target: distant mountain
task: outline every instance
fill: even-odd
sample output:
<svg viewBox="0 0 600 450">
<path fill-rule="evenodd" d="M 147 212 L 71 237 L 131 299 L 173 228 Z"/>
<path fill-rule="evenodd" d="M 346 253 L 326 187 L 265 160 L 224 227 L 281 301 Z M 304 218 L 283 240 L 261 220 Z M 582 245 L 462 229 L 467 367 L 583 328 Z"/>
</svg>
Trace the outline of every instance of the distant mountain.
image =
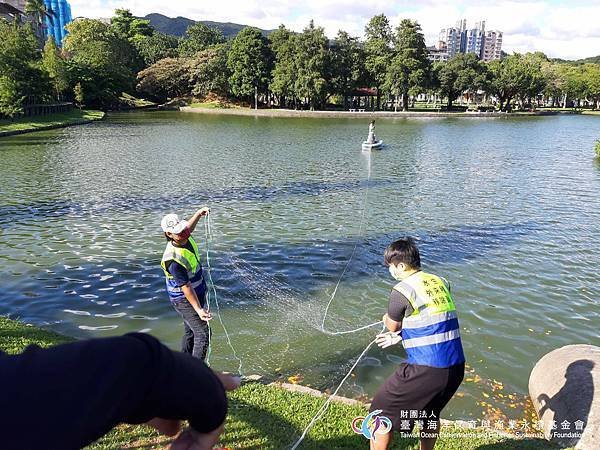
<svg viewBox="0 0 600 450">
<path fill-rule="evenodd" d="M 182 17 L 171 18 L 157 13 L 153 13 L 145 16 L 144 19 L 149 20 L 151 25 L 157 30 L 163 33 L 179 37 L 184 35 L 188 27 L 197 21 Z M 227 39 L 232 38 L 236 36 L 246 25 L 231 23 L 226 23 L 207 21 L 199 21 L 202 23 L 210 27 L 219 28 Z M 274 30 L 261 30 L 263 34 L 266 36 Z"/>
<path fill-rule="evenodd" d="M 566 60 L 559 58 L 553 58 L 552 61 L 562 63 L 566 63 L 578 65 L 587 63 L 600 64 L 600 55 L 597 56 L 584 58 L 585 59 L 573 60 Z"/>
</svg>

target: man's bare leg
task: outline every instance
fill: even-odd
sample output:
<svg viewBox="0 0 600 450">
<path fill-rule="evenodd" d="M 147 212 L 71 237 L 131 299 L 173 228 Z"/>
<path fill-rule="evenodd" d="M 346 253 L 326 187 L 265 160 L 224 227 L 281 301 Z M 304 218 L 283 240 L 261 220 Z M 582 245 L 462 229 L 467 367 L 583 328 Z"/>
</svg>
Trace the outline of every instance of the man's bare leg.
<svg viewBox="0 0 600 450">
<path fill-rule="evenodd" d="M 388 447 L 391 442 L 392 438 L 392 432 L 390 431 L 389 433 L 378 435 L 376 440 L 375 442 L 372 438 L 370 441 L 370 450 L 387 450 Z"/>
</svg>

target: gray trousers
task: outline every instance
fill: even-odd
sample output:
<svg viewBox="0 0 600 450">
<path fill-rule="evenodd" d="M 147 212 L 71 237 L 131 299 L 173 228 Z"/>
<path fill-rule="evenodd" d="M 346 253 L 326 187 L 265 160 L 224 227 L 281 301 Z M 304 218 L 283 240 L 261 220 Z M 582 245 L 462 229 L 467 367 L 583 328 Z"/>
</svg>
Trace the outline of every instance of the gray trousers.
<svg viewBox="0 0 600 450">
<path fill-rule="evenodd" d="M 210 332 L 208 322 L 201 320 L 197 313 L 188 301 L 185 299 L 181 301 L 173 304 L 174 309 L 179 313 L 183 320 L 184 324 L 184 334 L 181 341 L 181 352 L 188 353 L 197 358 L 205 360 L 210 340 Z M 202 298 L 202 306 L 205 306 L 205 300 Z"/>
</svg>

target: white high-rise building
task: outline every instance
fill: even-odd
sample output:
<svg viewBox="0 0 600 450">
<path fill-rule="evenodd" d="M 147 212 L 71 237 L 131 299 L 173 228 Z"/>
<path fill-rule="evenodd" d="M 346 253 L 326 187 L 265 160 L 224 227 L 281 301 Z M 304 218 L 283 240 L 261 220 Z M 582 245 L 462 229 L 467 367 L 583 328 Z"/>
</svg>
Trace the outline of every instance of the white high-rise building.
<svg viewBox="0 0 600 450">
<path fill-rule="evenodd" d="M 501 58 L 502 54 L 502 48 L 503 32 L 496 30 L 488 31 L 485 35 L 485 43 L 483 51 L 482 58 L 485 61 L 489 61 Z"/>
<path fill-rule="evenodd" d="M 442 49 L 442 42 L 444 46 L 449 58 L 453 57 L 461 51 L 462 32 L 459 28 L 451 27 L 452 28 L 442 29 L 439 36 L 438 49 Z"/>
<path fill-rule="evenodd" d="M 497 30 L 485 32 L 485 21 L 476 22 L 474 28 L 467 29 L 466 19 L 457 20 L 455 27 L 447 28 L 441 30 L 439 36 L 438 42 L 434 48 L 439 51 L 444 49 L 450 59 L 459 53 L 473 53 L 479 58 L 486 61 L 501 58 L 502 36 L 502 32 Z"/>
<path fill-rule="evenodd" d="M 478 58 L 482 58 L 484 49 L 485 39 L 485 21 L 475 23 L 475 28 L 470 29 L 466 31 L 466 38 L 464 50 L 465 53 L 474 53 Z"/>
</svg>

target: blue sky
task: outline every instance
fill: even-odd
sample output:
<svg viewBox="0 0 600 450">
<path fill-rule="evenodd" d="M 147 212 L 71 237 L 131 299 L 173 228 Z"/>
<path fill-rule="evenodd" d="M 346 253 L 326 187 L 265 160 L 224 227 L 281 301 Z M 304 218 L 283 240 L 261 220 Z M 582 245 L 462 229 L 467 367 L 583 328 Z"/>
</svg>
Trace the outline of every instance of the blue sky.
<svg viewBox="0 0 600 450">
<path fill-rule="evenodd" d="M 275 28 L 282 23 L 299 32 L 313 18 L 316 24 L 324 27 L 328 36 L 333 37 L 340 28 L 361 37 L 365 23 L 375 14 L 385 13 L 395 27 L 403 17 L 418 20 L 422 26 L 428 45 L 434 45 L 441 28 L 454 25 L 459 18 L 466 18 L 470 26 L 480 20 L 486 20 L 486 29 L 496 29 L 504 32 L 504 50 L 508 52 L 518 51 L 522 52 L 540 50 L 552 57 L 575 58 L 600 55 L 600 0 L 539 0 L 512 1 L 489 0 L 482 2 L 427 0 L 365 0 L 361 1 L 339 0 L 306 0 L 302 2 L 291 0 L 223 0 L 215 1 L 193 0 L 175 0 L 168 2 L 161 0 L 70 0 L 74 16 L 95 17 L 109 17 L 116 8 L 127 8 L 137 15 L 144 15 L 155 11 L 171 17 L 182 16 L 197 20 L 210 20 L 246 24 L 268 29 Z"/>
</svg>

